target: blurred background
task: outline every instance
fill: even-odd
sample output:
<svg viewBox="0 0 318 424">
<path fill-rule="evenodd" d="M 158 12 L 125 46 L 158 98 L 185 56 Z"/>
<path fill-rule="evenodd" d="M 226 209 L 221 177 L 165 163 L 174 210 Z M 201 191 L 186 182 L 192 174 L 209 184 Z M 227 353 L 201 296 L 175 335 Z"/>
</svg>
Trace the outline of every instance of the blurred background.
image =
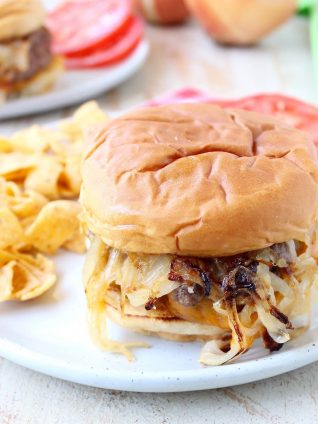
<svg viewBox="0 0 318 424">
<path fill-rule="evenodd" d="M 261 92 L 279 92 L 313 102 L 317 100 L 314 79 L 313 62 L 310 44 L 308 18 L 291 13 L 275 30 L 255 44 L 247 47 L 225 46 L 216 43 L 196 18 L 190 17 L 178 25 L 163 25 L 146 23 L 145 36 L 150 44 L 150 52 L 145 64 L 132 78 L 99 99 L 108 108 L 114 111 L 129 108 L 168 91 L 189 86 L 203 90 L 216 97 L 233 98 Z M 240 14 L 245 15 L 253 2 L 236 0 Z M 45 4 L 48 9 L 53 9 L 60 0 L 46 0 Z M 213 1 L 222 9 L 229 2 Z M 256 25 L 261 26 L 260 17 L 255 16 Z M 266 3 L 281 3 L 281 1 L 269 0 Z M 275 20 L 275 17 L 262 17 Z M 289 13 L 291 1 L 287 7 Z"/>
</svg>

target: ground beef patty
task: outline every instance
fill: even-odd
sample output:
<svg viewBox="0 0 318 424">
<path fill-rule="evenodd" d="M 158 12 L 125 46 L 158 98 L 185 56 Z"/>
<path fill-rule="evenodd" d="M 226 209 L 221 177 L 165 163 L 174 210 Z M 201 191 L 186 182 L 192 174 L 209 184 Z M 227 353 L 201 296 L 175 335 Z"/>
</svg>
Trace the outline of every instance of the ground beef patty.
<svg viewBox="0 0 318 424">
<path fill-rule="evenodd" d="M 51 38 L 50 34 L 46 28 L 42 27 L 29 35 L 20 39 L 16 39 L 0 45 L 0 48 L 10 49 L 14 52 L 18 51 L 20 48 L 24 50 L 26 55 L 26 60 L 23 60 L 22 64 L 11 64 L 6 66 L 2 66 L 1 79 L 7 83 L 11 84 L 26 80 L 30 78 L 50 63 L 52 56 L 50 49 L 51 42 Z"/>
</svg>

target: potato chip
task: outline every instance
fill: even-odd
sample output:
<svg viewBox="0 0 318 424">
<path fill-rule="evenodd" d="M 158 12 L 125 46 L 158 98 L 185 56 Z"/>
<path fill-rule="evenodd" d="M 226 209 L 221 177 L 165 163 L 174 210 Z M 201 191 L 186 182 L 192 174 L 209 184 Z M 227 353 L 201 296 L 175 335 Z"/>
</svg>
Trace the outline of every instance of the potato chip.
<svg viewBox="0 0 318 424">
<path fill-rule="evenodd" d="M 19 219 L 23 219 L 37 215 L 44 206 L 48 203 L 48 199 L 40 193 L 32 190 L 28 190 L 18 196 L 12 197 L 10 204 L 11 209 Z"/>
<path fill-rule="evenodd" d="M 23 130 L 17 132 L 13 135 L 11 139 L 11 143 L 14 149 L 21 152 L 34 153 L 40 153 L 48 151 L 50 149 L 51 143 L 53 143 L 61 137 L 54 131 L 52 129 L 40 127 L 40 126 L 35 125 L 30 127 Z"/>
<path fill-rule="evenodd" d="M 59 198 L 59 190 L 58 185 L 60 176 L 63 170 L 63 167 L 58 158 L 52 156 L 42 155 L 36 167 L 29 174 L 25 180 L 24 184 L 25 188 L 31 190 L 36 191 L 49 198 L 50 199 L 55 199 Z"/>
<path fill-rule="evenodd" d="M 21 246 L 24 242 L 24 232 L 21 224 L 18 219 L 10 209 L 1 207 L 0 210 L 0 247 L 1 249 L 14 246 Z"/>
<path fill-rule="evenodd" d="M 26 230 L 26 237 L 27 243 L 33 246 L 42 252 L 52 254 L 69 242 L 69 246 L 77 246 L 81 246 L 81 239 L 84 246 L 85 238 L 81 232 L 79 219 L 78 217 L 81 210 L 80 206 L 76 201 L 59 200 L 57 201 L 53 201 L 44 206 L 35 220 Z M 79 247 L 75 249 L 80 249 Z"/>
<path fill-rule="evenodd" d="M 105 122 L 109 118 L 101 109 L 96 101 L 89 101 L 80 106 L 73 114 L 73 120 L 80 126 L 83 131 L 90 126 L 99 123 Z"/>
<path fill-rule="evenodd" d="M 51 254 L 61 247 L 79 253 L 84 252 L 86 247 L 84 231 L 82 231 L 79 218 L 80 206 L 75 200 L 58 200 L 78 198 L 81 184 L 80 167 L 87 133 L 93 128 L 100 126 L 107 118 L 96 102 L 88 102 L 79 108 L 71 119 L 61 123 L 58 129 L 44 128 L 36 125 L 17 132 L 10 138 L 0 137 L 0 301 L 13 299 L 24 300 L 38 296 L 54 284 L 56 277 L 53 262 L 37 253 L 38 251 Z"/>
<path fill-rule="evenodd" d="M 39 214 L 34 214 L 20 219 L 20 222 L 24 230 L 31 226 L 32 224 L 36 219 L 38 215 Z M 23 250 L 28 249 L 26 250 L 32 249 L 32 245 L 28 244 L 23 246 Z"/>
<path fill-rule="evenodd" d="M 7 182 L 4 178 L 0 177 L 0 207 L 8 207 L 10 200 L 11 196 L 14 195 L 10 188 L 9 189 L 8 184 L 13 184 L 15 188 L 16 187 L 18 188 L 18 192 L 20 193 L 20 189 L 19 188 L 16 184 L 11 182 Z"/>
<path fill-rule="evenodd" d="M 62 198 L 70 199 L 78 197 L 81 183 L 80 174 L 80 158 L 67 158 L 64 165 L 59 158 L 52 156 L 44 156 L 39 163 L 29 174 L 26 178 L 24 184 L 25 188 L 38 192 L 45 196 L 51 200 Z"/>
<path fill-rule="evenodd" d="M 12 152 L 14 149 L 10 139 L 7 139 L 0 136 L 0 153 L 5 153 Z"/>
<path fill-rule="evenodd" d="M 37 212 L 49 201 L 44 196 L 37 192 L 29 190 L 30 191 L 23 191 L 19 185 L 15 183 L 4 179 L 0 177 L 0 206 L 3 207 L 5 206 L 11 208 L 16 215 L 20 217 L 28 216 Z"/>
<path fill-rule="evenodd" d="M 52 261 L 39 254 L 34 256 L 13 251 L 0 250 L 0 301 L 11 300 L 19 300 L 23 301 L 31 299 L 42 294 L 54 285 L 57 280 L 54 265 Z"/>
<path fill-rule="evenodd" d="M 78 197 L 80 192 L 81 182 L 81 158 L 77 156 L 73 157 L 67 157 L 65 160 L 64 169 L 61 175 L 60 180 L 60 185 L 59 189 L 61 193 L 62 197 L 70 197 L 68 194 L 72 194 L 71 198 L 72 197 Z M 63 189 L 63 184 L 67 189 L 65 192 Z"/>
<path fill-rule="evenodd" d="M 59 129 L 64 136 L 67 141 L 73 143 L 80 141 L 81 145 L 83 141 L 83 134 L 82 130 L 78 125 L 77 123 L 71 120 L 64 120 L 66 121 L 62 121 L 59 125 Z M 59 142 L 52 144 L 52 148 L 55 152 L 61 145 L 61 141 L 57 141 Z"/>
<path fill-rule="evenodd" d="M 17 152 L 11 152 L 9 153 L 0 153 L 0 176 L 1 176 L 8 180 L 15 181 L 19 181 L 23 180 L 26 176 L 36 165 L 38 161 L 35 155 Z"/>
<path fill-rule="evenodd" d="M 73 238 L 63 244 L 63 248 L 72 252 L 80 254 L 85 252 L 86 250 L 86 238 L 84 233 L 80 227 L 79 230 L 74 233 Z"/>
<path fill-rule="evenodd" d="M 16 183 L 12 181 L 8 181 L 1 177 L 0 178 L 0 190 L 3 190 L 4 195 L 9 199 L 13 197 L 20 196 L 22 192 L 21 187 L 21 186 Z"/>
<path fill-rule="evenodd" d="M 35 191 L 23 191 L 16 183 L 0 178 L 0 208 L 10 209 L 12 217 L 12 213 L 18 218 L 23 229 L 26 225 L 30 225 L 34 220 L 39 212 L 48 201 L 46 197 Z M 7 231 L 9 231 L 9 224 L 12 223 L 12 219 L 8 220 Z M 21 245 L 21 238 L 19 234 L 19 245 Z M 0 238 L 0 246 L 1 244 L 1 236 Z"/>
<path fill-rule="evenodd" d="M 5 265 L 0 268 L 0 301 L 11 300 L 12 298 L 13 287 L 14 273 L 14 269 L 15 263 L 16 262 L 12 261 Z"/>
<path fill-rule="evenodd" d="M 72 119 L 65 121 L 60 123 L 59 128 L 62 133 L 72 142 L 79 141 L 84 142 L 87 129 L 93 127 L 98 124 L 105 122 L 108 118 L 106 114 L 101 110 L 97 102 L 93 101 L 89 101 L 78 108 L 75 112 Z"/>
<path fill-rule="evenodd" d="M 56 155 L 61 159 L 61 161 L 65 160 L 65 158 L 76 156 L 81 157 L 83 153 L 83 145 L 84 145 L 82 140 L 70 143 L 67 139 L 60 138 L 62 139 L 57 140 L 53 143 L 51 145 L 52 152 Z"/>
</svg>

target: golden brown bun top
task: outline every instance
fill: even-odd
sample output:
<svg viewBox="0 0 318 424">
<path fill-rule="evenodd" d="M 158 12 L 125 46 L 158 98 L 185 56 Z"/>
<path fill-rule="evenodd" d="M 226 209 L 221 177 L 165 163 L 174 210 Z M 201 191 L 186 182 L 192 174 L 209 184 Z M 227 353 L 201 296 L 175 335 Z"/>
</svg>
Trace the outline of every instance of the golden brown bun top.
<svg viewBox="0 0 318 424">
<path fill-rule="evenodd" d="M 45 11 L 41 1 L 39 0 L 0 0 L 0 42 L 25 36 L 40 28 L 44 24 L 45 16 Z"/>
<path fill-rule="evenodd" d="M 94 146 L 84 160 L 82 171 L 83 181 L 81 197 L 84 213 L 89 229 L 109 245 L 126 251 L 152 253 L 172 253 L 197 256 L 222 256 L 261 248 L 279 242 L 295 239 L 305 241 L 317 220 L 318 188 L 317 153 L 307 134 L 283 125 L 271 117 L 241 110 L 224 110 L 216 106 L 203 104 L 183 104 L 137 110 L 110 122 L 99 135 Z"/>
</svg>

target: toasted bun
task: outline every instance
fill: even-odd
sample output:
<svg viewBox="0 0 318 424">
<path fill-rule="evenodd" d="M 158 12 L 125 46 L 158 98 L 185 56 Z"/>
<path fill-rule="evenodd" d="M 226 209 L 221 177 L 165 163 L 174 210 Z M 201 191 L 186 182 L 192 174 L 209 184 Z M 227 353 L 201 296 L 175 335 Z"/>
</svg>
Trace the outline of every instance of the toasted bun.
<svg viewBox="0 0 318 424">
<path fill-rule="evenodd" d="M 44 24 L 45 16 L 45 11 L 43 6 L 41 0 L 0 0 L 0 41 L 5 41 L 13 38 L 17 38 L 25 36 L 40 28 Z"/>
<path fill-rule="evenodd" d="M 166 339 L 177 341 L 211 340 L 211 338 L 219 338 L 227 333 L 224 329 L 210 325 L 207 325 L 186 321 L 173 316 L 168 316 L 166 312 L 152 311 L 146 311 L 144 307 L 139 308 L 135 308 L 127 303 L 123 312 L 120 307 L 120 301 L 118 293 L 108 290 L 106 310 L 106 316 L 114 322 L 133 331 L 159 336 Z"/>
<path fill-rule="evenodd" d="M 1 89 L 0 90 L 1 95 L 5 98 L 11 95 L 11 94 L 25 96 L 41 94 L 51 90 L 60 75 L 63 71 L 63 60 L 59 57 L 55 56 L 52 60 L 50 64 L 45 68 L 35 74 L 34 76 L 27 80 L 16 83 Z"/>
<path fill-rule="evenodd" d="M 306 133 L 287 127 L 270 117 L 251 112 L 236 110 L 223 110 L 216 106 L 204 104 L 183 104 L 138 110 L 110 122 L 100 134 L 84 161 L 82 171 L 83 181 L 81 199 L 88 228 L 110 246 L 127 251 L 158 254 L 163 253 L 198 256 L 223 256 L 266 247 L 272 244 L 293 239 L 308 241 L 308 233 L 316 224 L 318 200 L 317 152 Z"/>
</svg>

